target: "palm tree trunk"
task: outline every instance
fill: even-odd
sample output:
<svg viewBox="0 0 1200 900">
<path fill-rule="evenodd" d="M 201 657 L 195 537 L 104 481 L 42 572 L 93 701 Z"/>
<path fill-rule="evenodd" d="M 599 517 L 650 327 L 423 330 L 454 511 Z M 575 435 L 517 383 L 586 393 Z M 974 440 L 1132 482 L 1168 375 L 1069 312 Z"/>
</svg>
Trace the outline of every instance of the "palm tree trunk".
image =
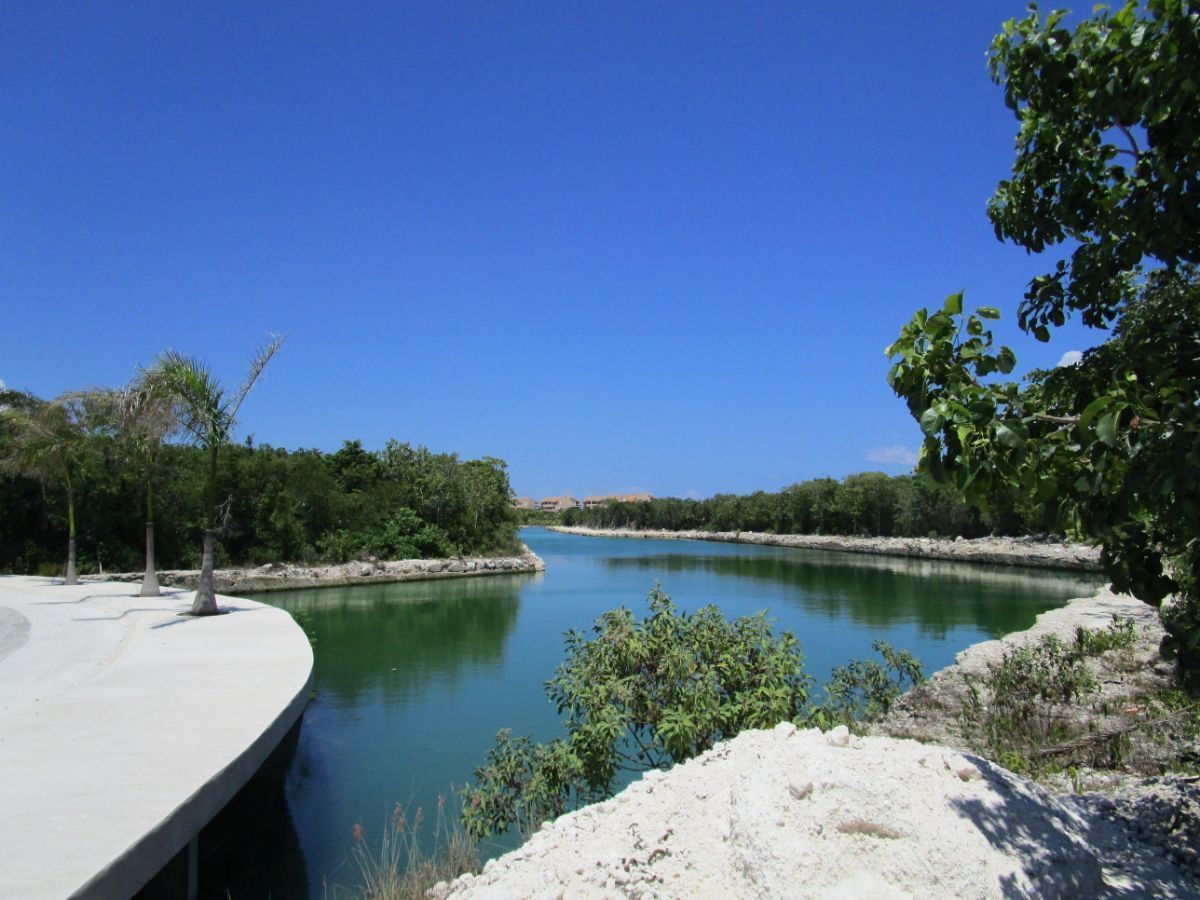
<svg viewBox="0 0 1200 900">
<path fill-rule="evenodd" d="M 152 521 L 146 523 L 146 551 L 145 572 L 139 596 L 146 597 L 160 596 L 161 592 L 156 573 L 154 541 L 154 526 Z"/>
<path fill-rule="evenodd" d="M 76 533 L 73 498 L 73 491 L 68 478 L 67 485 L 68 519 L 69 540 L 68 545 L 68 557 L 64 583 L 67 587 L 78 584 L 76 568 Z"/>
<path fill-rule="evenodd" d="M 204 533 L 203 554 L 199 582 L 193 605 L 190 611 L 190 615 L 211 615 L 219 612 L 216 602 L 213 580 L 213 557 L 214 533 L 213 529 L 206 529 Z"/>
<path fill-rule="evenodd" d="M 139 596 L 145 597 L 160 596 L 161 593 L 156 573 L 155 558 L 153 514 L 153 487 L 148 475 L 146 490 L 147 506 L 145 570 L 142 585 Z"/>
</svg>

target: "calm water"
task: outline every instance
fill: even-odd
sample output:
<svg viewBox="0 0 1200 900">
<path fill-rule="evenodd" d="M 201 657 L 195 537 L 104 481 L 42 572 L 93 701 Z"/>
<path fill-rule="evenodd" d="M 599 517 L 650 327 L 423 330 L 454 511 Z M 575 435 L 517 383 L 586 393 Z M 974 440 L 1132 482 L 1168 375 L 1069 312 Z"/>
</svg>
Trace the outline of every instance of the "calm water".
<svg viewBox="0 0 1200 900">
<path fill-rule="evenodd" d="M 850 658 L 871 656 L 871 641 L 882 638 L 919 656 L 928 673 L 952 662 L 954 654 L 971 643 L 1028 627 L 1038 613 L 1095 589 L 1098 578 L 788 549 L 694 542 L 585 538 L 527 528 L 523 539 L 547 562 L 546 574 L 309 590 L 265 595 L 262 599 L 297 613 L 303 611 L 316 638 L 315 696 L 292 748 L 279 755 L 287 769 L 284 797 L 245 803 L 259 818 L 234 810 L 227 816 L 252 833 L 211 840 L 201 877 L 204 895 L 236 898 L 326 896 L 326 885 L 353 883 L 346 857 L 356 822 L 375 838 L 396 802 L 435 811 L 438 796 L 467 781 L 503 726 L 544 739 L 557 735 L 558 721 L 541 688 L 562 658 L 562 632 L 587 627 L 603 611 L 623 604 L 644 613 L 646 594 L 657 579 L 683 610 L 715 602 L 731 617 L 767 610 L 779 629 L 789 629 L 801 639 L 810 672 L 822 682 L 833 666 Z M 254 863 L 244 872 L 236 854 L 254 845 Z"/>
</svg>

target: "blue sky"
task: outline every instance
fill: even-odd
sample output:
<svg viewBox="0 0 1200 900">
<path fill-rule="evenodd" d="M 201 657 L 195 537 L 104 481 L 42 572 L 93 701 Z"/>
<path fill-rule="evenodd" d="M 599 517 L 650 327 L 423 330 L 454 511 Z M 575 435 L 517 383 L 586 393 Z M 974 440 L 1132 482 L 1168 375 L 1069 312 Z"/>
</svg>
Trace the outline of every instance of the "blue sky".
<svg viewBox="0 0 1200 900">
<path fill-rule="evenodd" d="M 1071 325 L 1043 346 L 1017 333 L 1012 319 L 1025 282 L 1047 263 L 996 241 L 985 215 L 986 198 L 1011 167 L 1015 121 L 987 74 L 985 50 L 1004 19 L 1023 14 L 1023 2 L 654 4 L 232 3 L 86 4 L 6 3 L 0 22 L 0 380 L 47 397 L 78 386 L 120 383 L 166 346 L 199 355 L 232 382 L 267 331 L 290 336 L 244 410 L 241 433 L 278 446 L 335 449 L 345 437 L 379 448 L 389 437 L 508 461 L 515 490 L 536 496 L 644 489 L 663 496 L 778 488 L 799 479 L 874 469 L 905 472 L 919 431 L 886 384 L 883 350 L 915 310 L 965 288 L 968 306 L 995 305 L 1023 368 L 1053 365 L 1065 351 L 1093 345 L 1099 336 Z"/>
</svg>

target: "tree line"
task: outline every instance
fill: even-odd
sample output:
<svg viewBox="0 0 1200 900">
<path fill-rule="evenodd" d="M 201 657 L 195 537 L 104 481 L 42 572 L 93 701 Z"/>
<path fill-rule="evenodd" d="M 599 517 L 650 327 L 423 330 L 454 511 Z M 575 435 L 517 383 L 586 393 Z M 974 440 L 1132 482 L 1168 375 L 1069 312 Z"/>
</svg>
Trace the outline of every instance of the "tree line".
<svg viewBox="0 0 1200 900">
<path fill-rule="evenodd" d="M 231 439 L 238 406 L 278 345 L 257 357 L 248 378 L 236 392 L 223 392 L 199 362 L 165 354 L 125 387 L 69 393 L 48 402 L 19 390 L 0 393 L 0 572 L 63 574 L 63 549 L 69 545 L 67 571 L 137 571 L 146 562 L 147 593 L 158 593 L 153 566 L 189 568 L 281 562 L 343 562 L 358 558 L 409 558 L 507 554 L 519 549 L 506 464 L 492 457 L 469 460 L 392 440 L 380 451 L 367 450 L 355 439 L 331 454 L 313 449 L 290 450 Z"/>
<path fill-rule="evenodd" d="M 1025 534 L 1044 531 L 1043 510 L 1017 491 L 993 490 L 985 510 L 967 505 L 958 491 L 924 476 L 890 476 L 881 472 L 863 472 L 839 480 L 827 477 L 800 482 L 776 492 L 759 491 L 748 495 L 721 494 L 705 499 L 658 498 L 634 503 L 609 502 L 596 508 L 564 510 L 559 517 L 558 524 L 608 528 L 726 531 L 747 531 L 784 534 L 825 534 L 912 537 L 974 537 L 991 534 Z"/>
</svg>

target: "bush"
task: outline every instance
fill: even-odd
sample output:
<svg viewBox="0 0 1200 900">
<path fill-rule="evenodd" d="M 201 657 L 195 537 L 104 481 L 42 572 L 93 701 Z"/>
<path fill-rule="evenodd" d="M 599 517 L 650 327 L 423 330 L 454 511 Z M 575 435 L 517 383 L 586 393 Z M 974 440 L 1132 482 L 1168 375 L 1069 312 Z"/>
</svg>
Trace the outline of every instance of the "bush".
<svg viewBox="0 0 1200 900">
<path fill-rule="evenodd" d="M 691 614 L 681 613 L 657 586 L 649 594 L 650 615 L 639 621 L 625 608 L 606 612 L 595 623 L 591 640 L 575 630 L 566 635 L 567 658 L 546 686 L 547 695 L 566 719 L 567 738 L 542 745 L 501 731 L 485 765 L 475 772 L 475 783 L 464 791 L 463 824 L 477 838 L 516 826 L 525 829 L 581 803 L 611 796 L 619 773 L 664 767 L 692 757 L 747 728 L 763 728 L 803 716 L 811 689 L 798 640 L 787 631 L 775 638 L 763 613 L 730 621 L 713 605 Z"/>
<path fill-rule="evenodd" d="M 1124 619 L 1114 615 L 1113 620 L 1106 630 L 1100 631 L 1085 628 L 1081 626 L 1076 628 L 1076 652 L 1083 656 L 1097 656 L 1112 650 L 1126 650 L 1134 645 L 1136 638 L 1134 622 L 1130 619 Z"/>
<path fill-rule="evenodd" d="M 1053 705 L 1076 700 L 1095 690 L 1096 684 L 1084 665 L 1084 657 L 1066 646 L 1055 636 L 1045 636 L 1035 644 L 1006 651 L 999 663 L 989 663 L 986 687 L 973 678 L 967 677 L 968 699 L 962 714 L 963 730 L 976 749 L 1002 761 L 1006 754 L 1022 753 L 1048 745 L 1064 738 L 1066 731 Z"/>
<path fill-rule="evenodd" d="M 848 725 L 878 718 L 888 713 L 892 705 L 906 690 L 923 682 L 922 664 L 907 651 L 896 651 L 888 642 L 874 641 L 872 647 L 885 659 L 883 664 L 870 660 L 855 660 L 843 666 L 834 667 L 830 681 L 825 686 L 825 702 L 813 712 L 809 720 L 821 726 L 843 723 Z"/>
</svg>

